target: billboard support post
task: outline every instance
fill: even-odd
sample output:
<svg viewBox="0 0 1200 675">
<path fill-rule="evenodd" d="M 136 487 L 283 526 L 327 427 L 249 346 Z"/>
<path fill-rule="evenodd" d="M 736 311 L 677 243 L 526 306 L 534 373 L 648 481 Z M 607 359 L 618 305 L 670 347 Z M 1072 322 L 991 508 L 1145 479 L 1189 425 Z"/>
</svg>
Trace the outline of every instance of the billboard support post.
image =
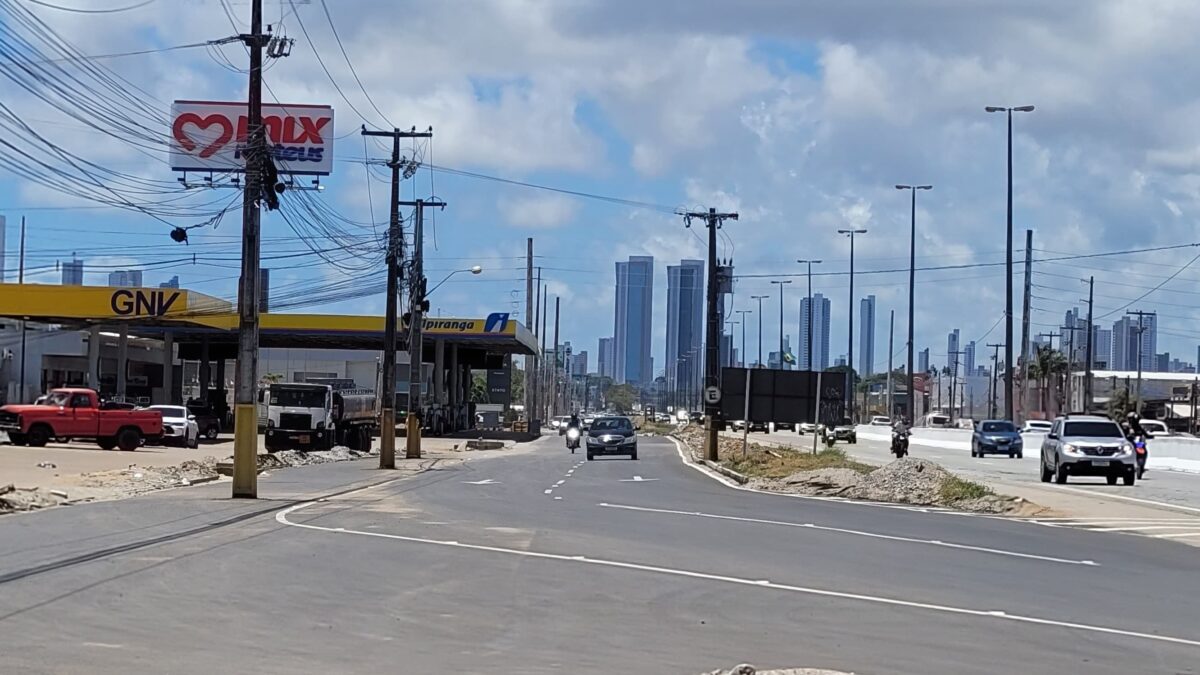
<svg viewBox="0 0 1200 675">
<path fill-rule="evenodd" d="M 817 371 L 816 394 L 814 398 L 814 418 L 813 447 L 812 454 L 817 454 L 818 450 L 818 435 L 821 427 L 820 414 L 821 384 L 822 371 Z"/>
<path fill-rule="evenodd" d="M 745 393 L 744 398 L 743 435 L 742 456 L 744 459 L 747 455 L 748 433 L 750 418 L 751 376 L 751 369 L 746 367 Z"/>
</svg>

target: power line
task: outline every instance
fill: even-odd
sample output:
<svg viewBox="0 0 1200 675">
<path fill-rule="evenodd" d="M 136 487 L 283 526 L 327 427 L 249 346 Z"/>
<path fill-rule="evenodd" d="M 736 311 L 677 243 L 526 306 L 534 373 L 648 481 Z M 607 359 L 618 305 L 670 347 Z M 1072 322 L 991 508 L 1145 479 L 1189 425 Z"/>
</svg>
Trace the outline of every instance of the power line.
<svg viewBox="0 0 1200 675">
<path fill-rule="evenodd" d="M 83 9 L 52 4 L 43 0 L 26 0 L 32 4 L 60 11 L 83 14 L 111 14 L 134 10 L 147 6 L 155 2 L 157 0 L 144 0 L 135 4 L 122 7 L 103 9 Z"/>
</svg>

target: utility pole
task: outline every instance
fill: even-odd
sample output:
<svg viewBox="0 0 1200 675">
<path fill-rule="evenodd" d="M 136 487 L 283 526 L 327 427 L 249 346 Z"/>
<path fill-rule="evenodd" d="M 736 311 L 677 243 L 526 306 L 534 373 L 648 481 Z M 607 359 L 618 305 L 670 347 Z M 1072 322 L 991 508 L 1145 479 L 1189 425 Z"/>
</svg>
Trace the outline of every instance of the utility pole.
<svg viewBox="0 0 1200 675">
<path fill-rule="evenodd" d="M 238 291 L 239 332 L 235 395 L 235 411 L 234 464 L 232 494 L 233 498 L 257 498 L 257 455 L 258 445 L 256 404 L 259 319 L 260 204 L 265 162 L 274 161 L 268 158 L 262 116 L 262 71 L 263 49 L 269 37 L 262 33 L 262 0 L 251 0 L 250 33 L 238 36 L 246 45 L 249 55 L 249 74 L 243 210 L 241 273 Z"/>
<path fill-rule="evenodd" d="M 741 366 L 748 367 L 746 364 L 746 325 L 748 322 L 745 315 L 754 313 L 753 310 L 735 310 L 735 313 L 741 315 L 742 335 L 740 358 Z"/>
<path fill-rule="evenodd" d="M 752 295 L 751 299 L 758 300 L 758 357 L 757 362 L 760 367 L 764 365 L 762 358 L 762 319 L 763 315 L 762 308 L 762 300 L 768 298 L 770 295 Z"/>
<path fill-rule="evenodd" d="M 850 262 L 848 320 L 848 341 L 846 381 L 846 400 L 847 404 L 846 415 L 847 419 L 853 419 L 853 388 L 854 380 L 853 357 L 854 277 L 854 249 L 855 235 L 868 233 L 866 229 L 839 229 L 837 233 L 848 235 L 850 240 Z"/>
<path fill-rule="evenodd" d="M 933 185 L 905 185 L 899 184 L 894 187 L 899 190 L 910 190 L 911 194 L 910 235 L 910 255 L 908 321 L 906 390 L 907 394 L 907 412 L 911 424 L 915 412 L 914 389 L 914 310 L 915 264 L 916 196 L 918 190 L 931 190 Z"/>
<path fill-rule="evenodd" d="M 548 283 L 541 288 L 541 342 L 540 355 L 538 360 L 539 366 L 538 377 L 538 410 L 539 420 L 544 421 L 547 415 L 546 408 L 546 385 L 544 356 L 546 352 L 547 327 L 548 317 Z"/>
<path fill-rule="evenodd" d="M 781 371 L 785 369 L 784 352 L 784 289 L 786 284 L 792 283 L 792 280 L 772 280 L 771 283 L 779 285 L 780 299 L 780 318 L 779 341 L 779 362 Z"/>
<path fill-rule="evenodd" d="M 533 237 L 528 237 L 527 242 L 526 269 L 526 304 L 524 321 L 536 335 L 537 327 L 537 321 L 534 306 L 533 266 L 534 250 Z M 537 354 L 524 359 L 524 395 L 523 399 L 526 421 L 526 428 L 528 432 L 532 433 L 533 408 L 534 404 L 532 374 L 536 368 Z"/>
<path fill-rule="evenodd" d="M 1136 398 L 1136 402 L 1134 410 L 1140 417 L 1142 415 L 1141 404 L 1141 386 L 1143 363 L 1142 352 L 1143 348 L 1142 344 L 1143 334 L 1146 329 L 1144 325 L 1144 316 L 1156 316 L 1156 312 L 1146 312 L 1140 311 L 1127 311 L 1126 315 L 1136 315 L 1138 318 L 1137 337 L 1137 352 L 1136 356 L 1138 365 L 1137 370 L 1136 389 L 1135 394 Z"/>
<path fill-rule="evenodd" d="M 25 403 L 26 371 L 26 349 L 27 345 L 26 322 L 23 318 L 20 322 L 21 336 L 21 357 L 19 383 L 20 387 L 17 399 L 17 403 Z M 25 241 L 26 223 L 25 216 L 22 215 L 20 237 L 18 284 L 24 284 Z M 99 382 L 90 383 L 99 393 Z M 3 248 L 3 242 L 0 242 L 0 248 Z"/>
<path fill-rule="evenodd" d="M 718 314 L 719 292 L 717 262 L 717 231 L 725 220 L 738 220 L 737 212 L 725 213 L 718 213 L 715 208 L 711 208 L 706 212 L 688 212 L 684 213 L 685 223 L 689 228 L 693 218 L 703 219 L 708 230 L 706 334 L 705 375 L 706 388 L 714 388 L 719 392 L 719 323 Z M 712 462 L 718 460 L 718 429 L 719 403 L 706 396 L 704 399 L 706 432 L 704 450 L 704 457 Z"/>
<path fill-rule="evenodd" d="M 1094 402 L 1093 395 L 1093 373 L 1094 349 L 1093 345 L 1095 330 L 1093 322 L 1094 276 L 1088 279 L 1089 290 L 1088 299 L 1087 337 L 1085 379 L 1084 412 L 1088 413 L 1092 412 Z"/>
<path fill-rule="evenodd" d="M 535 420 L 539 421 L 539 434 L 541 417 L 540 410 L 540 396 L 542 357 L 545 347 L 544 335 L 545 331 L 540 319 L 544 313 L 542 293 L 541 266 L 537 270 L 537 281 L 535 293 L 535 308 L 532 329 L 536 345 L 540 338 L 541 344 L 541 350 L 535 349 L 536 352 L 532 360 L 532 366 L 528 375 L 527 388 L 531 391 L 530 407 L 527 413 L 527 421 L 530 426 Z M 532 426 L 528 429 L 533 432 Z"/>
<path fill-rule="evenodd" d="M 1061 333 L 1039 333 L 1037 337 L 1046 337 L 1049 341 L 1049 349 L 1053 350 L 1053 342 L 1055 338 L 1060 338 L 1060 349 L 1061 347 Z M 1046 393 L 1043 389 L 1042 395 L 1039 398 L 1040 402 L 1044 403 L 1047 398 Z M 1043 407 L 1042 413 L 1049 412 L 1044 409 L 1045 405 L 1040 407 Z M 1049 378 L 1047 378 L 1045 383 L 1049 384 Z"/>
<path fill-rule="evenodd" d="M 1066 412 L 1070 413 L 1073 407 L 1072 398 L 1072 378 L 1074 362 L 1074 335 L 1076 331 L 1085 330 L 1077 326 L 1062 326 L 1059 330 L 1069 331 L 1067 354 L 1067 370 L 1065 388 Z"/>
<path fill-rule="evenodd" d="M 822 263 L 822 260 L 802 259 L 796 262 L 807 265 L 807 280 L 808 284 L 807 295 L 807 316 L 808 332 L 805 337 L 808 359 L 808 371 L 814 371 L 815 370 L 812 346 L 814 329 L 813 322 L 813 303 L 812 280 L 812 265 Z"/>
<path fill-rule="evenodd" d="M 989 417 L 995 419 L 997 412 L 996 396 L 997 392 L 996 382 L 998 374 L 998 359 L 999 349 L 1003 347 L 1003 344 L 997 343 L 989 343 L 985 346 L 993 349 L 993 367 L 991 375 L 989 379 Z"/>
<path fill-rule="evenodd" d="M 952 364 L 950 391 L 950 407 L 949 416 L 952 423 L 954 419 L 955 391 L 957 384 L 957 372 L 959 361 L 959 356 L 965 354 L 965 351 L 956 350 L 948 352 L 948 357 L 953 359 Z"/>
<path fill-rule="evenodd" d="M 893 373 L 893 352 L 894 330 L 894 309 L 890 311 L 889 324 L 888 363 L 888 368 L 886 381 L 887 391 L 887 411 L 886 415 L 890 418 L 894 414 L 893 399 L 893 383 L 892 379 Z"/>
<path fill-rule="evenodd" d="M 1029 394 L 1029 387 L 1028 374 L 1030 358 L 1030 337 L 1032 270 L 1032 255 L 1033 233 L 1032 229 L 1026 229 L 1026 238 L 1023 282 L 1024 288 L 1022 328 L 1022 365 L 1022 413 L 1026 416 Z M 1009 361 L 1006 365 L 1007 376 L 1010 380 L 1013 364 Z M 1013 389 L 1009 386 L 1006 390 L 1006 396 L 1011 396 Z M 1012 406 L 1006 402 L 1006 411 L 1011 410 Z M 1016 421 L 1010 416 L 1009 421 Z"/>
<path fill-rule="evenodd" d="M 409 202 L 401 202 L 400 206 L 409 206 L 415 208 L 413 256 L 410 266 L 409 285 L 410 317 L 409 330 L 409 401 L 406 425 L 406 459 L 420 459 L 421 453 L 422 417 L 421 419 L 423 376 L 423 328 L 424 314 L 428 309 L 426 281 L 423 270 L 423 212 L 426 207 L 445 208 L 446 204 L 439 200 L 418 200 Z"/>
<path fill-rule="evenodd" d="M 397 331 L 399 284 L 401 273 L 400 266 L 404 256 L 400 214 L 400 188 L 401 174 L 407 163 L 401 161 L 399 141 L 403 138 L 432 137 L 432 132 L 401 131 L 397 128 L 390 131 L 368 131 L 364 126 L 360 134 L 365 137 L 384 137 L 392 139 L 392 153 L 388 165 L 391 170 L 391 193 L 387 257 L 387 288 L 384 342 L 382 364 L 380 438 L 380 469 L 395 469 L 395 436 L 396 416 L 395 411 Z"/>
<path fill-rule="evenodd" d="M 561 359 L 562 350 L 560 346 L 559 339 L 560 297 L 556 295 L 555 304 L 554 343 L 554 357 L 551 364 L 552 370 L 550 391 L 554 392 L 549 402 L 551 406 L 550 417 L 560 414 L 559 387 L 559 363 Z"/>
</svg>

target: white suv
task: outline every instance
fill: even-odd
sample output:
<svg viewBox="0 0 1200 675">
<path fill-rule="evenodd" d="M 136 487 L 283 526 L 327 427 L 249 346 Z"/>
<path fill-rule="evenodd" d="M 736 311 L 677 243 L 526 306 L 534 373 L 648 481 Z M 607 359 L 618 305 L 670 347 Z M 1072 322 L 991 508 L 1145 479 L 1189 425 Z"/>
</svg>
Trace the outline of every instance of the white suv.
<svg viewBox="0 0 1200 675">
<path fill-rule="evenodd" d="M 1068 415 L 1056 419 L 1044 439 L 1041 450 L 1041 482 L 1049 482 L 1052 477 L 1057 484 L 1066 483 L 1068 475 L 1081 475 L 1104 476 L 1109 485 L 1115 485 L 1119 478 L 1129 487 L 1135 484 L 1136 458 L 1133 447 L 1118 424 L 1106 417 L 1083 415 Z"/>
</svg>

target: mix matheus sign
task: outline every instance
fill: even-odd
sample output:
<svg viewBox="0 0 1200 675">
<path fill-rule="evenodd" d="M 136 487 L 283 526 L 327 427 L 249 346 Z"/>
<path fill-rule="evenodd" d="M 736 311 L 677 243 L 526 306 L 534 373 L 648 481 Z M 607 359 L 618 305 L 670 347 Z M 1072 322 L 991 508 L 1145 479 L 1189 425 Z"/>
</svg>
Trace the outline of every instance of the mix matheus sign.
<svg viewBox="0 0 1200 675">
<path fill-rule="evenodd" d="M 178 100 L 172 106 L 170 168 L 185 171 L 244 171 L 248 120 L 246 103 Z M 263 118 L 268 146 L 279 172 L 285 174 L 327 175 L 331 173 L 333 158 L 333 110 L 330 106 L 290 104 L 263 104 Z"/>
</svg>

